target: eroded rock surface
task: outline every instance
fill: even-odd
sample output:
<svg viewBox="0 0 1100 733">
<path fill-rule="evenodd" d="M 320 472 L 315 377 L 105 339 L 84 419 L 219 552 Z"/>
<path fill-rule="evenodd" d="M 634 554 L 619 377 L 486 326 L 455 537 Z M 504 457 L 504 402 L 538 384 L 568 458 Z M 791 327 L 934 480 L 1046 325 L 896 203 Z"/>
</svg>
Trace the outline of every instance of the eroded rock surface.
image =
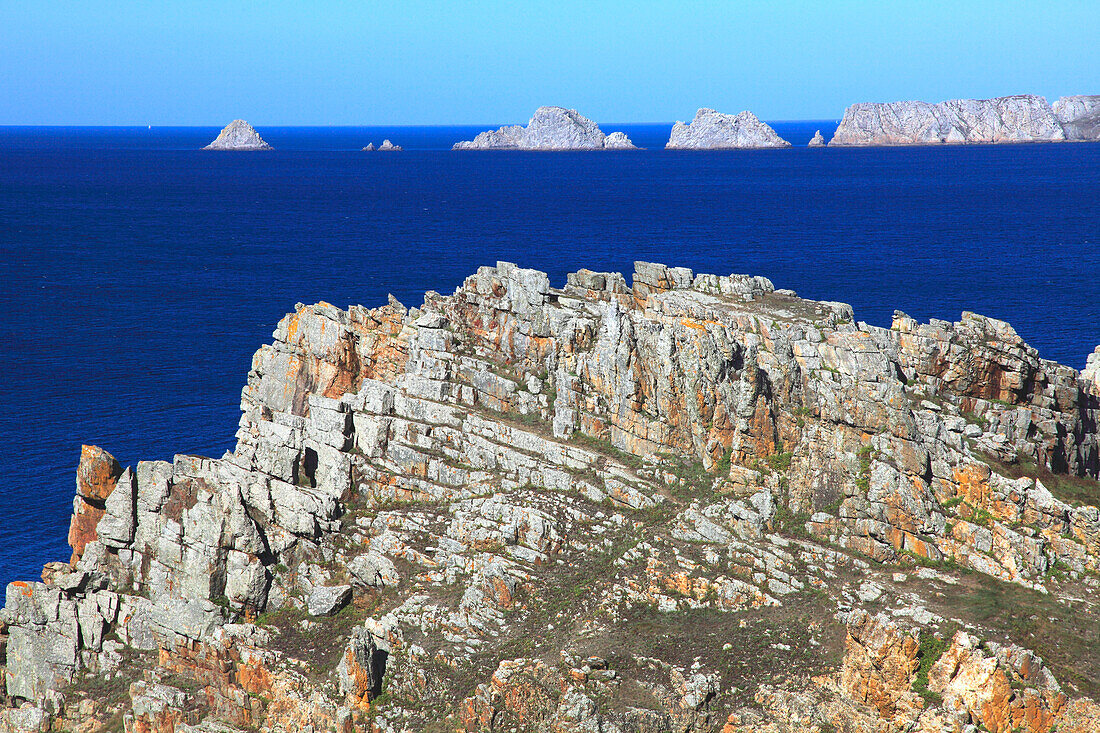
<svg viewBox="0 0 1100 733">
<path fill-rule="evenodd" d="M 481 268 L 451 295 L 428 292 L 420 308 L 299 305 L 255 354 L 242 396 L 236 448 L 219 459 L 186 456 L 123 467 L 101 448 L 82 448 L 70 535 L 71 561 L 47 563 L 41 581 L 9 584 L 2 619 L 6 700 L 0 730 L 272 731 L 831 731 L 1096 731 L 1100 685 L 1100 510 L 1097 354 L 1084 372 L 1042 359 L 1004 322 L 965 312 L 958 322 L 920 323 L 898 312 L 890 329 L 868 326 L 843 303 L 804 300 L 758 276 L 696 274 L 685 268 L 638 262 L 632 277 L 580 269 L 556 289 L 545 274 L 506 263 Z"/>
<path fill-rule="evenodd" d="M 271 146 L 265 142 L 249 123 L 241 119 L 237 119 L 228 124 L 219 134 L 216 139 L 203 148 L 210 150 L 234 150 L 247 151 L 270 150 Z"/>
<path fill-rule="evenodd" d="M 958 99 L 933 104 L 917 101 L 882 103 L 860 103 L 849 106 L 829 146 L 865 146 L 990 143 L 1050 142 L 1100 139 L 1100 97 L 1064 97 L 1052 107 L 1043 97 L 1033 95 L 1018 95 L 985 100 Z"/>
<path fill-rule="evenodd" d="M 478 134 L 473 140 L 455 143 L 453 150 L 477 150 L 482 149 L 505 150 L 571 150 L 634 149 L 634 145 L 624 133 L 618 132 L 606 136 L 596 123 L 580 114 L 577 110 L 551 106 L 544 106 L 537 109 L 526 127 L 518 125 L 508 126 Z"/>
<path fill-rule="evenodd" d="M 675 122 L 666 149 L 724 149 L 789 147 L 790 143 L 778 136 L 770 126 L 762 122 L 750 110 L 734 115 L 721 113 L 711 109 L 700 108 L 691 123 Z"/>
</svg>

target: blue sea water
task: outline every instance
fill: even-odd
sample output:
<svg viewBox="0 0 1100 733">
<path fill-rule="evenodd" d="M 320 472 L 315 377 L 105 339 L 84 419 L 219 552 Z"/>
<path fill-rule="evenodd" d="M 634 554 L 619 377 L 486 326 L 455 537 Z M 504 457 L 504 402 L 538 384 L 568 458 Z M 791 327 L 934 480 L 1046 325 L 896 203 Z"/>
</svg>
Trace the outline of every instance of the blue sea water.
<svg viewBox="0 0 1100 733">
<path fill-rule="evenodd" d="M 100 444 L 126 464 L 182 452 L 219 456 L 233 445 L 240 395 L 254 350 L 267 341 L 278 319 L 298 302 L 382 304 L 391 292 L 408 305 L 418 305 L 427 288 L 449 293 L 479 266 L 503 259 L 548 271 L 556 285 L 577 268 L 631 272 L 635 258 L 689 266 L 703 272 L 761 274 L 808 297 L 851 302 L 859 319 L 886 326 L 895 307 L 921 319 L 957 319 L 964 308 L 1008 320 L 1044 356 L 1079 368 L 1100 338 L 1100 144 L 817 150 L 803 147 L 819 126 L 828 138 L 836 122 L 775 123 L 795 148 L 768 151 L 664 152 L 669 125 L 613 125 L 650 150 L 618 153 L 448 152 L 449 145 L 486 128 L 260 128 L 276 151 L 250 154 L 199 151 L 217 128 L 0 128 L 0 366 L 3 376 L 0 428 L 0 582 L 37 576 L 43 561 L 69 558 L 65 538 L 81 442 Z M 386 137 L 407 148 L 402 154 L 361 153 L 358 148 Z"/>
</svg>

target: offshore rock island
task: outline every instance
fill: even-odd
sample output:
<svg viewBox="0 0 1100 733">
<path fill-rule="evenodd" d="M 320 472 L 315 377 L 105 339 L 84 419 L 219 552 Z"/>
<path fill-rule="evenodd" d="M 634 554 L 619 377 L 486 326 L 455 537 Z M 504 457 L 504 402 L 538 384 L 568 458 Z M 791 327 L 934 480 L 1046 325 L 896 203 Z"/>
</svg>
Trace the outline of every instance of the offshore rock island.
<svg viewBox="0 0 1100 733">
<path fill-rule="evenodd" d="M 253 127 L 247 121 L 236 119 L 223 128 L 215 140 L 203 148 L 207 150 L 231 150 L 248 151 L 271 150 L 271 146 L 263 140 Z"/>
<path fill-rule="evenodd" d="M 636 149 L 625 133 L 617 132 L 605 135 L 596 123 L 580 114 L 577 110 L 551 106 L 544 106 L 537 109 L 526 127 L 518 125 L 506 126 L 478 134 L 472 141 L 462 141 L 454 144 L 453 150 L 615 150 Z"/>
<path fill-rule="evenodd" d="M 701 108 L 697 112 L 693 121 L 689 123 L 675 122 L 665 149 L 741 149 L 790 147 L 790 143 L 778 136 L 770 126 L 762 122 L 751 111 L 744 111 L 736 115 L 724 114 L 711 109 Z"/>
<path fill-rule="evenodd" d="M 1034 95 L 1019 95 L 986 100 L 959 99 L 932 104 L 924 102 L 862 103 L 849 106 L 829 146 L 866 146 L 1088 141 L 1100 141 L 1100 96 L 1062 97 L 1052 106 L 1045 98 Z"/>
<path fill-rule="evenodd" d="M 581 270 L 556 289 L 544 273 L 505 263 L 481 268 L 451 295 L 428 292 L 421 307 L 299 305 L 255 354 L 242 396 L 236 449 L 219 459 L 183 455 L 123 468 L 107 451 L 86 445 L 80 456 L 67 562 L 49 562 L 38 580 L 10 583 L 3 612 L 7 706 L 0 714 L 0 730 L 189 733 L 360 731 L 918 731 L 1100 731 L 1100 510 L 1100 348 L 1082 372 L 1041 358 L 1005 322 L 965 312 L 958 322 L 919 323 L 899 311 L 890 328 L 868 326 L 843 303 L 805 300 L 759 276 L 696 274 L 686 268 L 638 262 L 633 277 Z"/>
</svg>

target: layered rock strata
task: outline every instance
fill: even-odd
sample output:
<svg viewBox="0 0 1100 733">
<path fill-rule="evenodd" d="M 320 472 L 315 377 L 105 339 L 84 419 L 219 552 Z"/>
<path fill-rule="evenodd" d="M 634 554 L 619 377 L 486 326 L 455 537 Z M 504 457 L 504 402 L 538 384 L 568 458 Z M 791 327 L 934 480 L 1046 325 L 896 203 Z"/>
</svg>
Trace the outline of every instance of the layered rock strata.
<svg viewBox="0 0 1100 733">
<path fill-rule="evenodd" d="M 932 104 L 924 102 L 862 103 L 849 106 L 829 146 L 861 146 L 991 143 L 1058 142 L 1100 139 L 1100 97 L 1063 97 L 1052 107 L 1044 98 L 1033 95 L 1019 95 L 985 100 L 953 100 Z"/>
<path fill-rule="evenodd" d="M 770 126 L 762 122 L 751 111 L 744 111 L 736 115 L 724 114 L 711 109 L 700 108 L 691 123 L 675 122 L 665 149 L 728 149 L 789 147 L 790 143 L 778 136 Z"/>
<path fill-rule="evenodd" d="M 247 151 L 268 150 L 272 149 L 270 145 L 264 141 L 251 125 L 244 120 L 238 119 L 228 124 L 219 134 L 216 139 L 203 148 L 209 150 L 234 150 Z"/>
<path fill-rule="evenodd" d="M 472 141 L 462 141 L 454 144 L 453 150 L 572 150 L 631 149 L 635 147 L 625 133 L 617 132 L 605 135 L 596 123 L 580 114 L 577 110 L 551 106 L 544 106 L 537 109 L 526 127 L 518 125 L 506 126 L 478 134 Z"/>
<path fill-rule="evenodd" d="M 419 308 L 299 305 L 255 355 L 242 398 L 236 449 L 217 459 L 183 455 L 124 468 L 101 448 L 82 450 L 70 537 L 74 557 L 46 565 L 41 582 L 10 583 L 3 615 L 6 709 L 0 712 L 0 730 L 260 731 L 790 731 L 1097 730 L 1100 665 L 1094 633 L 1100 622 L 1099 387 L 1093 376 L 1040 358 L 1006 323 L 974 314 L 922 324 L 898 312 L 890 329 L 857 322 L 849 305 L 801 299 L 761 277 L 697 275 L 688 269 L 638 262 L 633 277 L 580 270 L 555 289 L 545 274 L 506 263 L 481 268 L 449 297 L 430 291 Z"/>
</svg>

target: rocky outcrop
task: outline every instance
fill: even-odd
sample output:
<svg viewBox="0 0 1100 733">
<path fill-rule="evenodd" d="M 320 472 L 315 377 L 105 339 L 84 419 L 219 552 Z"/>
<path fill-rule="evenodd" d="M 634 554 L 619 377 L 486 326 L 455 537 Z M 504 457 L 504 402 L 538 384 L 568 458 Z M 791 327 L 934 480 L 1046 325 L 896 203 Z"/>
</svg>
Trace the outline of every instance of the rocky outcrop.
<svg viewBox="0 0 1100 733">
<path fill-rule="evenodd" d="M 632 277 L 580 269 L 557 289 L 546 274 L 503 262 L 481 268 L 450 295 L 428 292 L 420 307 L 298 305 L 252 358 L 234 450 L 217 459 L 183 455 L 124 467 L 99 448 L 81 450 L 69 563 L 49 563 L 40 581 L 9 584 L 2 620 L 7 707 L 0 715 L 0 730 L 169 731 L 541 730 L 817 731 L 1086 730 L 1099 719 L 1094 628 L 1100 620 L 1100 440 L 1094 357 L 1084 373 L 1040 358 L 1007 323 L 965 312 L 958 322 L 919 323 L 899 312 L 888 329 L 863 324 L 843 303 L 804 300 L 759 276 L 697 274 L 686 268 L 638 261 Z"/>
<path fill-rule="evenodd" d="M 376 148 L 373 143 L 368 143 L 368 145 L 362 148 L 362 151 L 368 152 L 375 151 L 387 151 L 391 152 L 402 151 L 402 147 L 394 144 L 388 139 L 384 139 L 382 143 Z"/>
<path fill-rule="evenodd" d="M 1100 95 L 1082 96 L 1061 97 L 1052 105 L 1053 113 L 1063 127 L 1067 140 L 1076 141 L 1095 141 L 1100 140 Z"/>
<path fill-rule="evenodd" d="M 219 134 L 216 139 L 203 148 L 209 150 L 236 150 L 245 151 L 268 150 L 272 149 L 270 145 L 264 141 L 251 125 L 243 120 L 237 119 L 228 124 Z"/>
<path fill-rule="evenodd" d="M 481 133 L 472 140 L 455 143 L 453 150 L 569 150 L 634 149 L 633 144 L 624 133 L 619 132 L 606 136 L 596 123 L 574 110 L 560 107 L 544 106 L 537 109 L 526 127 L 516 125 L 503 127 Z"/>
<path fill-rule="evenodd" d="M 807 145 L 810 147 L 821 147 L 826 145 L 826 142 L 821 132 L 821 130 L 817 130 L 812 138 Z"/>
<path fill-rule="evenodd" d="M 725 114 L 701 107 L 697 112 L 693 121 L 689 123 L 675 122 L 666 149 L 724 149 L 789 147 L 790 143 L 778 136 L 772 128 L 758 119 L 752 112 L 744 111 L 736 115 Z"/>
<path fill-rule="evenodd" d="M 874 146 L 987 143 L 1055 142 L 1086 139 L 1096 131 L 1097 97 L 1072 97 L 1059 100 L 1057 113 L 1044 98 L 1033 95 L 1019 95 L 985 100 L 953 100 L 932 104 L 924 102 L 862 103 L 849 106 L 829 146 Z"/>
</svg>

